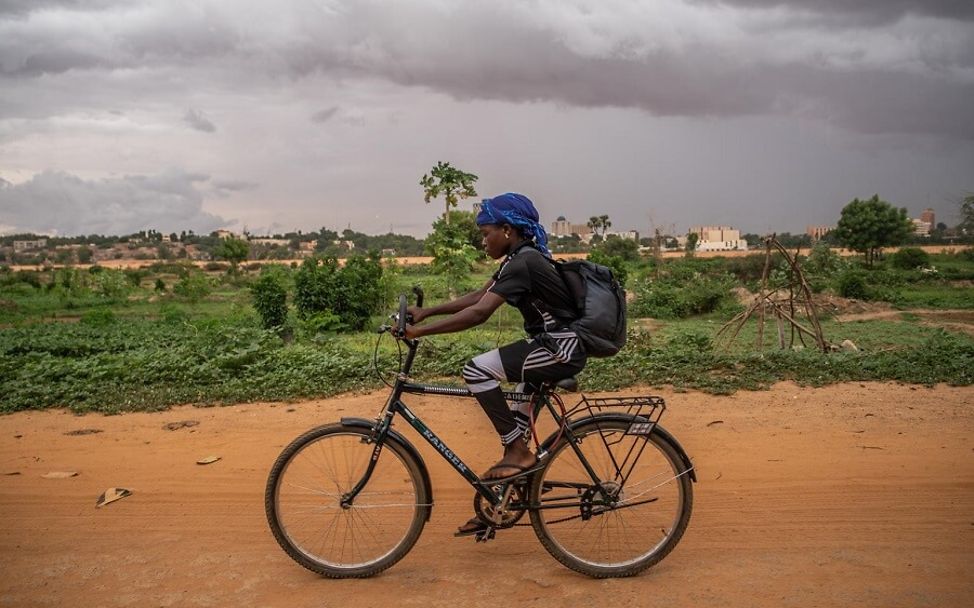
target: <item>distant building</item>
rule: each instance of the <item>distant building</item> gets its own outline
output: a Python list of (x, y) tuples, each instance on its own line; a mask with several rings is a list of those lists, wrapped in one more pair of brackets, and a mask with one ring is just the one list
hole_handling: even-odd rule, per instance
[(935, 216), (935, 211), (931, 208), (926, 208), (920, 215), (920, 220), (927, 223), (932, 227), (936, 225)]
[(696, 249), (698, 251), (714, 251), (747, 250), (747, 241), (740, 238), (740, 231), (729, 226), (695, 226), (689, 228), (689, 233), (697, 234), (699, 238)]
[(810, 225), (806, 227), (806, 234), (814, 241), (820, 240), (833, 230), (834, 230), (834, 226), (816, 226)]
[(18, 241), (16, 239), (13, 243), (14, 251), (17, 252), (25, 251), (35, 249), (41, 249), (47, 247), (47, 239), (39, 239), (35, 240), (26, 240)]
[(911, 219), (913, 226), (913, 233), (918, 236), (925, 237), (929, 237), (932, 228), (932, 224), (921, 219)]
[(570, 222), (563, 216), (559, 216), (552, 224), (550, 235), (558, 237), (576, 235), (587, 241), (591, 236), (592, 232), (591, 228), (586, 224), (574, 224)]
[(212, 233), (214, 236), (224, 240), (232, 238), (238, 238), (233, 232), (226, 230), (217, 230)]
[(290, 245), (290, 240), (286, 239), (262, 238), (251, 238), (250, 241), (252, 243), (261, 245), (286, 247)]
[(613, 236), (626, 240), (630, 240), (639, 241), (639, 235), (638, 231), (630, 230), (631, 231), (615, 232), (607, 232), (605, 235), (606, 238)]

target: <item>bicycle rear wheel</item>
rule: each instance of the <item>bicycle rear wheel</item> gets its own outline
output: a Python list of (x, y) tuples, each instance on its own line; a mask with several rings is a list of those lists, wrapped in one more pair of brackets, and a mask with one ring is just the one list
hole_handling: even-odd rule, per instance
[(662, 560), (678, 543), (688, 524), (692, 507), (692, 484), (678, 451), (666, 438), (655, 432), (649, 435), (627, 435), (631, 421), (618, 419), (602, 420), (596, 417), (573, 430), (582, 454), (602, 483), (605, 492), (600, 491), (568, 442), (561, 441), (551, 449), (544, 469), (535, 474), (530, 493), (532, 508), (530, 514), (534, 531), (545, 548), (562, 564), (580, 573), (599, 578), (633, 576)]
[(375, 444), (366, 442), (370, 434), (370, 429), (334, 424), (314, 429), (297, 438), (285, 448), (271, 469), (265, 492), (265, 510), (273, 534), (286, 553), (304, 567), (323, 575), (335, 578), (371, 576), (393, 565), (408, 553), (420, 535), (430, 512), (429, 493), (418, 465), (412, 456), (392, 438), (387, 438), (368, 483), (349, 506), (340, 505), (342, 497), (362, 479), (372, 458)]

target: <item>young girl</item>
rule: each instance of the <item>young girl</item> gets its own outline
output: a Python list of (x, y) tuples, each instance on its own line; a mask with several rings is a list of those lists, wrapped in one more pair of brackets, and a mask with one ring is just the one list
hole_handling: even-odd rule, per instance
[[(531, 393), (539, 383), (571, 377), (583, 369), (587, 357), (576, 334), (567, 327), (575, 319), (566, 317), (564, 311), (574, 311), (573, 301), (547, 249), (547, 236), (539, 221), (539, 214), (531, 201), (522, 194), (507, 193), (484, 201), (476, 220), (482, 236), (484, 250), (493, 259), (505, 258), (498, 270), (483, 287), (449, 302), (429, 308), (410, 307), (415, 324), (431, 316), (449, 314), (447, 318), (425, 325), (408, 325), (405, 332), (408, 338), (461, 331), (483, 323), (505, 302), (521, 311), (528, 338), (476, 356), (463, 368), (463, 377), (496, 429), (504, 449), (503, 457), (485, 472), (483, 479), (502, 479), (520, 474), (536, 465), (536, 458), (527, 445), (528, 403), (518, 403), (508, 407), (499, 381), (519, 382), (517, 391)], [(476, 534), (483, 527), (475, 517), (459, 529), (458, 535)]]

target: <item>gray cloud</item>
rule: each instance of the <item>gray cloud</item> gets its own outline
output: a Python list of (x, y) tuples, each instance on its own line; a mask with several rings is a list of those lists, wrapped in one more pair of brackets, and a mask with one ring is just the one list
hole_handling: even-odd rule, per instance
[(319, 111), (312, 115), (311, 120), (316, 123), (324, 123), (328, 121), (335, 116), (339, 108), (336, 106), (332, 106), (332, 107), (325, 109)]
[(182, 119), (192, 128), (196, 130), (211, 133), (216, 132), (216, 127), (200, 110), (194, 109), (188, 109)]
[(4, 221), (22, 231), (73, 235), (82, 234), (126, 234), (149, 228), (164, 230), (192, 229), (202, 233), (227, 225), (228, 221), (202, 210), (203, 197), (196, 184), (207, 181), (207, 176), (174, 170), (155, 175), (140, 175), (89, 181), (61, 171), (44, 171), (25, 183), (0, 187), (0, 206), (4, 211)]

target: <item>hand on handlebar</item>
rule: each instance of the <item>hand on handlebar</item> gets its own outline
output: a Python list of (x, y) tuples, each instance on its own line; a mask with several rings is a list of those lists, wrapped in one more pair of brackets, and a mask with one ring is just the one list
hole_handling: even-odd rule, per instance
[(411, 324), (406, 324), (404, 332), (405, 333), (404, 338), (409, 339), (415, 339), (419, 337), (417, 333), (418, 329), (415, 325)]
[(428, 316), (426, 310), (418, 306), (409, 306), (407, 309), (407, 314), (413, 323), (418, 323), (425, 319)]

